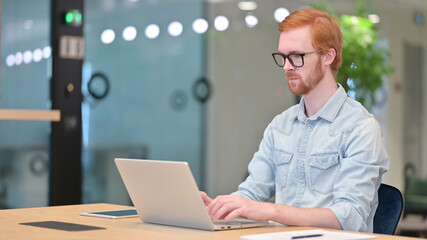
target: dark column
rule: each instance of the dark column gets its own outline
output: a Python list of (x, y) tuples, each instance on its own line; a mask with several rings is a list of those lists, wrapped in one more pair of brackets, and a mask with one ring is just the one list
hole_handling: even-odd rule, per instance
[(83, 27), (83, 0), (52, 0), (51, 5), (51, 30), (52, 64), (51, 95), (52, 108), (61, 110), (61, 121), (52, 123), (51, 127), (50, 146), (50, 157), (49, 204), (54, 205), (76, 204), (81, 203), (82, 187), (81, 146), (82, 131), (81, 110), (82, 95), (81, 90), (82, 68), (84, 52)]

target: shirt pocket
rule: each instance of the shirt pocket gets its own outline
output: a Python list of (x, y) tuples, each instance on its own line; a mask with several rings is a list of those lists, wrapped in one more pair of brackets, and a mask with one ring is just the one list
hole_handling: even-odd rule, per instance
[(338, 176), (340, 166), (339, 161), (339, 155), (336, 153), (332, 153), (330, 154), (324, 154), (314, 155), (310, 156), (310, 161), (309, 159), (310, 167), (310, 172), (311, 184), (313, 191), (315, 191), (323, 194), (327, 194), (331, 192)]
[(287, 187), (288, 174), (291, 161), (293, 154), (291, 153), (275, 150), (274, 153), (274, 159), (276, 166), (277, 171), (276, 172), (276, 184), (278, 184), (282, 189)]

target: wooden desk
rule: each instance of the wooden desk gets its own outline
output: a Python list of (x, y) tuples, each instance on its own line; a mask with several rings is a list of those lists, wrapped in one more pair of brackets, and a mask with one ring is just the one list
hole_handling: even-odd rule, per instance
[[(242, 235), (265, 233), (273, 232), (312, 229), (307, 227), (292, 227), (274, 226), (234, 230), (218, 231), (217, 232), (149, 224), (142, 223), (139, 218), (126, 218), (116, 220), (82, 216), (78, 215), (81, 212), (126, 209), (131, 208), (126, 206), (107, 204), (87, 204), (83, 205), (76, 205), (35, 208), (0, 210), (0, 239), (7, 239), (83, 239), (87, 240), (94, 239), (100, 239), (104, 240), (113, 239), (134, 239), (155, 240), (159, 239), (172, 240), (202, 240), (206, 239), (211, 240), (225, 240), (232, 239), (239, 240)], [(73, 232), (22, 225), (19, 223), (28, 222), (36, 222), (38, 221), (57, 221), (103, 227), (107, 229)], [(377, 235), (379, 239), (415, 239), (413, 238), (383, 235)]]

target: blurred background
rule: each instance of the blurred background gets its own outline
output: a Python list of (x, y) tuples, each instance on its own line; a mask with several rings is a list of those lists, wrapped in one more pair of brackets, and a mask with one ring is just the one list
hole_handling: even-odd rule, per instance
[[(298, 98), (289, 92), (282, 70), (274, 64), (271, 54), (277, 51), (279, 33), (277, 26), (290, 12), (310, 6), (327, 9), (338, 17), (346, 29), (344, 55), (349, 66), (343, 66), (350, 74), (341, 76), (341, 82), (351, 96), (361, 101), (380, 121), (391, 162), (390, 169), (383, 181), (398, 188), (405, 194), (416, 194), (416, 200), (405, 219), (419, 224), (417, 229), (408, 231), (403, 224), (399, 234), (421, 234), (426, 231), (427, 193), (422, 192), (427, 172), (427, 100), (424, 96), (427, 63), (424, 51), (427, 47), (425, 19), (427, 15), (427, 2), (423, 0), (373, 0), (369, 1), (341, 0), (310, 1), (304, 0), (84, 0), (81, 14), (84, 43), (82, 70), (71, 73), (81, 79), (81, 99), (76, 106), (81, 112), (81, 152), (75, 160), (81, 163), (81, 203), (105, 202), (130, 205), (131, 202), (113, 162), (114, 157), (159, 159), (189, 162), (199, 188), (206, 191), (212, 196), (234, 192), (247, 175), (247, 165), (258, 148), (263, 132), (273, 117), (298, 102)], [(60, 90), (52, 88), (53, 55), (51, 32), (52, 21), (50, 0), (1, 0), (1, 54), (0, 109), (39, 109), (50, 110), (52, 105), (51, 95)], [(41, 121), (0, 121), (0, 209), (48, 206), (52, 142), (51, 137), (52, 123)]]

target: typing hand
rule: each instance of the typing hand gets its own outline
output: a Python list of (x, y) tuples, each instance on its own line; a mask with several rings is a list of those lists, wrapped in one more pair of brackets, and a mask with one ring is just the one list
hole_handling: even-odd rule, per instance
[(251, 219), (257, 221), (264, 221), (269, 220), (274, 209), (273, 205), (270, 203), (260, 202), (247, 199), (237, 195), (225, 195), (217, 197), (211, 201), (207, 208), (211, 218), (215, 220), (223, 218), (228, 221), (234, 218), (239, 217), (243, 217)]
[(202, 198), (205, 205), (206, 206), (207, 206), (211, 203), (213, 199), (208, 196), (205, 192), (201, 191), (200, 190), (200, 194)]

